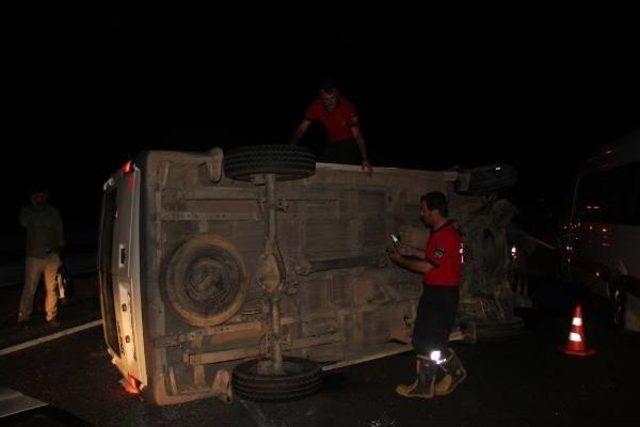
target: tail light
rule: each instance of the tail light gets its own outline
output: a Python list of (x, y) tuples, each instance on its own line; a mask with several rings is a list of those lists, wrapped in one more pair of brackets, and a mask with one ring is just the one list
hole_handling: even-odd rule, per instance
[(130, 160), (124, 164), (122, 168), (124, 174), (128, 174), (132, 172), (134, 170), (134, 166), (133, 161)]
[(121, 380), (121, 383), (127, 392), (132, 394), (136, 394), (136, 395), (141, 393), (141, 382), (131, 375), (127, 373), (126, 377)]

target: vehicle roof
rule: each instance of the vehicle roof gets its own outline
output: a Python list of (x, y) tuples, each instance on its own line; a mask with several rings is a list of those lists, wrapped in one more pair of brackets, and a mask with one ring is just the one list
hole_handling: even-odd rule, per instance
[(624, 137), (602, 146), (589, 157), (580, 168), (579, 175), (583, 175), (592, 172), (610, 169), (614, 167), (635, 162), (640, 161), (640, 130), (628, 134)]

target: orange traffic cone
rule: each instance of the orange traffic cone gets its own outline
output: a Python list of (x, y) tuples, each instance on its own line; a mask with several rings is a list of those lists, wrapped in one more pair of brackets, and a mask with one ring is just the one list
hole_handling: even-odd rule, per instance
[(557, 347), (562, 354), (584, 357), (590, 356), (596, 353), (595, 349), (588, 348), (586, 344), (583, 323), (581, 306), (579, 303), (575, 306), (571, 329), (568, 337), (568, 341), (566, 345)]

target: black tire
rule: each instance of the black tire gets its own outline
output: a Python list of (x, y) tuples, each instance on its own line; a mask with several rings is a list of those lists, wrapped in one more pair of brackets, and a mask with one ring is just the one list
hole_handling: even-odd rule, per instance
[(524, 321), (519, 317), (515, 317), (507, 321), (493, 321), (475, 322), (476, 334), (477, 342), (489, 342), (506, 341), (519, 337), (524, 331)]
[(461, 193), (466, 194), (477, 195), (494, 193), (503, 191), (512, 187), (517, 183), (518, 177), (516, 169), (510, 165), (502, 165), (498, 166), (488, 166), (471, 169), (465, 172), (470, 174), (470, 178), (468, 188), (463, 191), (458, 188), (460, 183), (456, 183), (456, 189)]
[[(283, 393), (279, 388), (269, 387), (267, 385), (263, 385), (255, 387), (236, 382), (234, 385), (234, 390), (247, 394), (252, 394), (277, 397)], [(301, 393), (312, 389), (316, 389), (320, 387), (322, 383), (321, 379), (320, 378), (307, 383), (303, 383), (294, 387), (292, 386), (287, 388), (286, 392), (290, 394)]]
[[(258, 391), (267, 391), (272, 390), (275, 383), (276, 385), (279, 383), (261, 381), (263, 382), (249, 381), (235, 377), (234, 384), (240, 388), (253, 390)], [(297, 379), (293, 382), (298, 385), (302, 387), (312, 386), (312, 383), (321, 382), (322, 377), (314, 374), (308, 378)]]
[(163, 295), (167, 303), (177, 315), (190, 325), (202, 327), (218, 325), (232, 317), (240, 308), (244, 302), (249, 286), (249, 279), (241, 256), (234, 245), (219, 236), (208, 234), (203, 234), (186, 241), (173, 253), (166, 267), (163, 284)]
[(318, 391), (322, 384), (322, 372), (319, 366), (310, 360), (298, 358), (285, 358), (283, 361), (284, 375), (266, 375), (258, 373), (258, 360), (254, 360), (240, 364), (233, 370), (232, 381), (234, 393), (241, 398), (258, 401), (282, 401), (300, 398), (311, 395)]
[(245, 400), (249, 400), (257, 402), (276, 402), (298, 400), (310, 396), (314, 394), (318, 391), (320, 387), (315, 389), (302, 392), (282, 393), (276, 396), (268, 395), (264, 395), (253, 393), (247, 393), (240, 391), (234, 390), (235, 396)]
[(306, 178), (315, 174), (316, 163), (314, 154), (308, 148), (294, 145), (262, 145), (260, 146), (248, 146), (226, 151), (224, 157), (224, 170), (227, 177), (235, 180), (250, 181), (253, 175), (270, 174), (275, 174), (277, 180), (282, 181)]

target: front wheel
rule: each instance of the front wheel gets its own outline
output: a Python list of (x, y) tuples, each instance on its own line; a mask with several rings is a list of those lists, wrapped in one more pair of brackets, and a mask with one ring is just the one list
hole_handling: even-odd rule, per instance
[(262, 373), (259, 365), (265, 361), (255, 360), (245, 362), (237, 366), (233, 371), (232, 380), (234, 392), (240, 398), (257, 401), (283, 401), (297, 399), (312, 395), (320, 389), (322, 382), (322, 372), (320, 366), (310, 360), (286, 356), (283, 360), (283, 372), (279, 374)]

